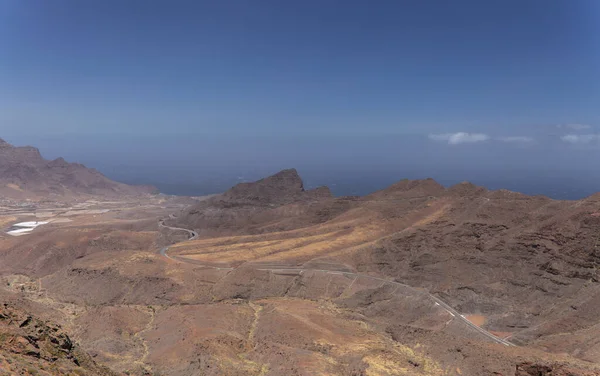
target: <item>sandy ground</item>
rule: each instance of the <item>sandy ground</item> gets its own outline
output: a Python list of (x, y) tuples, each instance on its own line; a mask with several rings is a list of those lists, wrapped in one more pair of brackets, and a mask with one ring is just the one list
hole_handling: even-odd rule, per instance
[[(385, 237), (391, 227), (394, 235), (419, 233), (420, 229), (443, 218), (447, 209), (441, 201), (423, 207), (421, 212), (385, 217), (364, 211), (324, 223), (291, 230), (280, 230), (262, 234), (226, 236), (183, 242), (186, 234), (160, 229), (157, 222), (181, 208), (157, 199), (149, 202), (110, 202), (92, 201), (59, 208), (36, 208), (26, 211), (52, 213), (47, 224), (25, 237), (0, 241), (2, 287), (41, 306), (39, 313), (58, 311), (56, 318), (94, 358), (118, 371), (136, 375), (157, 374), (189, 376), (196, 375), (390, 375), (469, 375), (513, 374), (518, 360), (528, 355), (531, 359), (548, 359), (548, 354), (525, 347), (517, 348), (488, 343), (477, 331), (430, 299), (427, 293), (433, 286), (441, 296), (451, 291), (444, 281), (437, 286), (424, 284), (418, 290), (368, 278), (354, 278), (338, 273), (317, 272), (292, 273), (257, 270), (257, 265), (297, 262), (316, 268), (343, 270), (355, 268), (375, 276), (394, 278), (366, 268), (373, 260), (352, 264), (350, 258), (336, 260), (334, 256), (357, 252), (366, 257), (382, 257), (385, 245), (399, 247), (410, 242), (416, 235), (396, 243)], [(418, 283), (423, 276), (437, 276), (428, 248), (423, 255), (414, 254), (412, 259), (398, 252), (386, 259), (380, 259), (378, 265), (396, 264), (417, 269), (413, 282)], [(482, 312), (466, 297), (462, 302), (452, 302), (476, 326), (494, 325), (493, 317), (465, 312)], [(171, 256), (186, 257), (198, 263), (185, 263), (159, 255), (158, 250), (171, 243), (179, 243), (168, 250)], [(205, 262), (242, 265), (234, 270), (216, 270), (203, 266)], [(36, 220), (33, 216), (8, 214), (1, 218), (8, 223)], [(552, 360), (575, 360), (552, 353)], [(593, 348), (584, 355), (592, 358), (597, 351)], [(444, 268), (441, 279), (454, 269)], [(368, 253), (374, 243), (378, 253)], [(466, 239), (473, 239), (472, 231), (465, 234)]]
[(480, 327), (484, 325), (486, 321), (486, 320), (485, 316), (481, 315), (473, 314), (468, 314), (470, 315), (465, 315), (465, 318), (474, 324)]

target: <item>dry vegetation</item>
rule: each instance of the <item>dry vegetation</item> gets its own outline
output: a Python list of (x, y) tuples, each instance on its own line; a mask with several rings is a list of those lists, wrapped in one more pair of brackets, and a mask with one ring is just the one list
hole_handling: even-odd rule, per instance
[[(150, 201), (98, 202), (51, 211), (55, 217), (68, 218), (73, 222), (55, 222), (20, 238), (4, 237), (0, 243), (0, 268), (3, 300), (12, 302), (0, 316), (0, 369), (7, 374), (59, 374), (214, 375), (598, 375), (600, 320), (598, 305), (600, 290), (595, 247), (600, 229), (600, 202), (592, 199), (576, 202), (562, 202), (504, 192), (489, 192), (465, 183), (447, 190), (431, 180), (398, 183), (387, 190), (362, 198), (333, 198), (325, 191), (305, 192), (293, 170), (261, 183), (271, 197), (263, 199), (257, 186), (244, 185), (221, 196), (210, 197), (180, 212), (182, 205), (157, 198)], [(441, 298), (474, 323), (519, 345), (515, 348), (494, 343), (433, 300), (429, 292)], [(48, 335), (39, 337), (41, 356), (28, 350), (27, 332), (8, 317), (6, 312), (30, 319)], [(78, 355), (52, 356), (54, 332), (70, 340)], [(159, 227), (159, 219), (178, 213), (165, 223), (170, 226), (194, 229), (200, 233), (199, 239), (184, 242), (188, 233)], [(6, 224), (31, 218), (29, 214), (2, 216)], [(158, 252), (161, 248), (174, 243), (168, 250), (169, 259)], [(217, 270), (210, 265), (231, 267)]]

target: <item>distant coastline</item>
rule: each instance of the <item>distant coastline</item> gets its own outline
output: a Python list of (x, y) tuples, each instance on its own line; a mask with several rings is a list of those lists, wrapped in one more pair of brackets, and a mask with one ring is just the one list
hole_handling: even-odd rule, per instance
[[(446, 187), (466, 180), (493, 190), (498, 189), (506, 189), (530, 195), (542, 195), (561, 200), (575, 200), (584, 198), (600, 191), (600, 186), (592, 181), (560, 177), (532, 177), (504, 178), (497, 176), (472, 179), (463, 179), (457, 178), (453, 179), (432, 177)], [(323, 185), (327, 185), (335, 196), (362, 196), (387, 187), (403, 178), (394, 179), (390, 176), (377, 177), (327, 178), (323, 179), (307, 178), (305, 184), (307, 189)], [(150, 184), (157, 187), (161, 193), (172, 195), (191, 196), (197, 196), (221, 193), (239, 182), (233, 175), (231, 179), (216, 180), (196, 183), (162, 183), (158, 181), (147, 180), (139, 181), (122, 181), (129, 184)], [(414, 179), (414, 176), (406, 176), (410, 179)], [(426, 176), (419, 176), (418, 179)]]

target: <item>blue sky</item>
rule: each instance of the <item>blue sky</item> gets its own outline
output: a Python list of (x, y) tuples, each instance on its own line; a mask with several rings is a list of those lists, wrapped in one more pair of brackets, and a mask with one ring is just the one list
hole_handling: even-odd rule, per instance
[(0, 0), (0, 136), (16, 144), (37, 144), (48, 157), (62, 155), (94, 166), (112, 176), (126, 179), (138, 173), (134, 179), (191, 183), (224, 176), (267, 173), (293, 164), (316, 176), (342, 171), (358, 174), (380, 169), (399, 178), (410, 170), (434, 176), (441, 167), (459, 177), (471, 178), (482, 171), (519, 169), (594, 172), (593, 160), (599, 156), (600, 96), (600, 2), (595, 0), (411, 1), (206, 1), (110, 0), (91, 2), (72, 0)]

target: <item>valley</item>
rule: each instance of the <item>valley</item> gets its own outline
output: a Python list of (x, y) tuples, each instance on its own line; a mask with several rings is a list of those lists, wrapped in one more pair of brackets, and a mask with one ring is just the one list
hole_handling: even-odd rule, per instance
[(446, 1), (154, 1), (0, 0), (0, 376), (600, 376), (600, 112), (599, 0)]
[[(576, 202), (558, 201), (503, 191), (490, 191), (466, 183), (446, 189), (432, 180), (403, 181), (366, 197), (334, 197), (324, 188), (305, 192), (296, 170), (286, 170), (255, 183), (244, 183), (221, 195), (199, 198), (156, 196), (4, 203), (0, 218), (6, 231), (17, 222), (48, 222), (21, 236), (12, 236), (3, 231), (0, 246), (0, 277), (3, 308), (61, 328), (90, 362), (81, 367), (66, 352), (62, 367), (84, 374), (177, 375), (537, 375), (548, 369), (555, 375), (599, 375), (597, 332), (600, 322), (596, 307), (599, 292), (595, 247), (599, 226), (600, 201), (593, 197)], [(45, 368), (38, 374), (58, 374), (47, 365), (64, 358), (36, 356), (8, 345), (14, 340), (7, 340), (0, 351), (0, 365), (7, 375), (36, 366)], [(0, 328), (5, 338), (17, 338), (17, 331)]]

